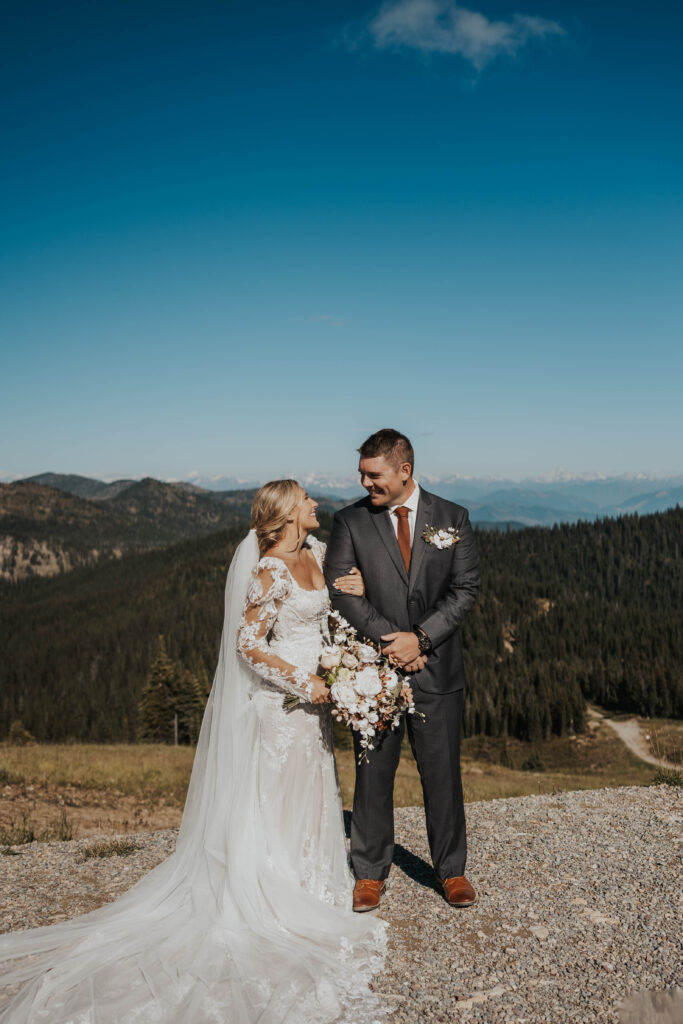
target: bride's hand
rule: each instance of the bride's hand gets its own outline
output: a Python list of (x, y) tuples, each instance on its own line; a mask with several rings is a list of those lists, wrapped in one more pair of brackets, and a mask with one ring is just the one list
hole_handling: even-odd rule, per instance
[(311, 674), (312, 688), (311, 702), (315, 704), (321, 704), (330, 702), (331, 698), (329, 688), (324, 680), (319, 676)]
[(333, 582), (336, 589), (344, 593), (356, 596), (365, 596), (365, 588), (362, 575), (356, 567), (352, 567), (346, 575), (339, 577)]

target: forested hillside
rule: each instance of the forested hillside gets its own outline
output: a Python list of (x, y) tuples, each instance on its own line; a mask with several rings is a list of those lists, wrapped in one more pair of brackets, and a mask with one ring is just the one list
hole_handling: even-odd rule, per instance
[[(536, 528), (510, 532), (481, 531), (478, 535), (483, 571), (482, 594), (464, 629), (469, 686), (465, 717), (465, 733), (508, 734), (530, 739), (583, 728), (584, 696), (613, 709), (683, 717), (682, 559), (683, 509), (663, 513), (545, 529)], [(0, 628), (2, 636), (0, 667), (0, 735), (5, 735), (16, 718), (41, 740), (134, 740), (138, 735), (138, 703), (162, 634), (171, 660), (200, 679), (212, 678), (219, 644), (226, 568), (244, 528), (236, 528), (51, 578), (0, 584)]]
[[(254, 491), (208, 491), (187, 483), (168, 483), (149, 478), (138, 481), (123, 480), (108, 484), (82, 477), (45, 474), (36, 479), (0, 485), (0, 578), (17, 581), (33, 575), (45, 577), (86, 565), (92, 565), (134, 550), (144, 551), (248, 523)], [(345, 502), (324, 497), (321, 507), (334, 510)]]
[(635, 515), (543, 529), (535, 528), (508, 534), (478, 534), (483, 566), (482, 596), (470, 617), (464, 635), (472, 687), (466, 710), (466, 733), (505, 733), (528, 739), (564, 731), (571, 715), (578, 729), (579, 692), (607, 708), (649, 715), (683, 717), (683, 561), (681, 557), (683, 509), (640, 517)]
[(16, 581), (32, 575), (49, 576), (85, 565), (91, 565), (136, 550), (146, 550), (167, 545), (187, 537), (194, 537), (234, 526), (248, 519), (250, 500), (243, 499), (233, 502), (185, 486), (165, 484), (152, 479), (131, 483), (124, 491), (105, 500), (80, 497), (56, 488), (35, 483), (0, 484), (0, 577)]

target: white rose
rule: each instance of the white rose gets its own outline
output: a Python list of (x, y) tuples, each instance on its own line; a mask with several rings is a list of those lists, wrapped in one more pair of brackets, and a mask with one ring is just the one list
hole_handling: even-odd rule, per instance
[(402, 688), (403, 682), (393, 670), (383, 672), (383, 680), (388, 693), (394, 700), (398, 698)]
[(323, 647), (320, 659), (320, 664), (323, 669), (330, 670), (339, 666), (342, 661), (342, 650), (336, 645), (332, 645)]
[(382, 684), (380, 680), (378, 671), (374, 666), (369, 666), (357, 673), (354, 683), (354, 687), (357, 693), (364, 697), (372, 698), (378, 695), (382, 689)]
[(357, 695), (350, 683), (342, 681), (337, 681), (330, 687), (330, 692), (333, 699), (336, 704), (347, 709), (355, 707), (357, 703)]
[(353, 672), (347, 668), (341, 667), (338, 671), (336, 677), (337, 681), (344, 682), (350, 682), (353, 678)]
[(359, 663), (357, 658), (353, 654), (349, 652), (345, 652), (341, 658), (341, 664), (350, 669), (357, 668)]
[(385, 669), (382, 673), (382, 678), (387, 689), (393, 689), (399, 682), (397, 673), (392, 669)]
[(361, 663), (366, 664), (370, 664), (378, 660), (379, 655), (375, 648), (370, 645), (360, 643), (356, 648), (356, 654)]

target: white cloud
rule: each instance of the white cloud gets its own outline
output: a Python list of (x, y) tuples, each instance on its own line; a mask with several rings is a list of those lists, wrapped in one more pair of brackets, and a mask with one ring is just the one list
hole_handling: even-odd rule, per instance
[(556, 22), (534, 16), (515, 14), (509, 21), (492, 21), (483, 14), (460, 6), (452, 0), (388, 0), (367, 23), (367, 30), (378, 49), (409, 48), (424, 52), (460, 55), (479, 70), (499, 55), (515, 56), (521, 47), (531, 40), (564, 34), (565, 30)]

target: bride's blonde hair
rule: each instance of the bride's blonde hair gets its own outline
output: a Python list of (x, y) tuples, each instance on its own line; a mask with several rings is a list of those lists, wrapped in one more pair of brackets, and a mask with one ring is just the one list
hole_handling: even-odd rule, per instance
[(293, 478), (268, 482), (259, 489), (253, 501), (251, 511), (251, 526), (256, 532), (260, 552), (262, 556), (280, 540), (293, 510), (300, 500), (303, 488)]

